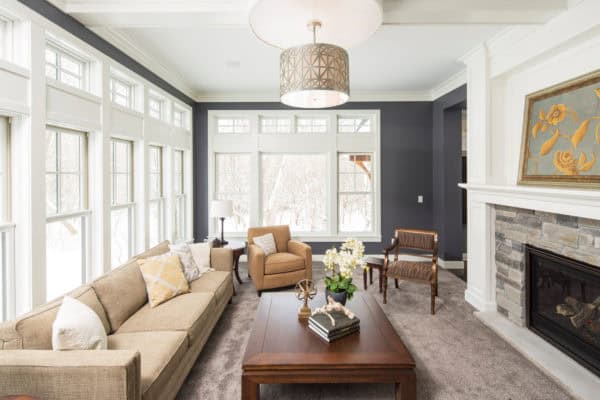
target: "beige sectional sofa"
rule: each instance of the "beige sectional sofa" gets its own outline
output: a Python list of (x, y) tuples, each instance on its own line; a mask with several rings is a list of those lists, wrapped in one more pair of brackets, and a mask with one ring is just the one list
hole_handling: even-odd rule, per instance
[(163, 242), (102, 277), (69, 293), (73, 297), (90, 306), (99, 316), (108, 335), (108, 350), (52, 351), (52, 326), (62, 299), (50, 302), (17, 319), (0, 325), (0, 396), (26, 394), (46, 400), (69, 400), (170, 399), (174, 398), (233, 294), (232, 270), (233, 256), (230, 249), (211, 249), (211, 267), (216, 270), (204, 274), (190, 285), (191, 293), (178, 296), (154, 308), (149, 307), (145, 284), (135, 260), (168, 252), (168, 242)]

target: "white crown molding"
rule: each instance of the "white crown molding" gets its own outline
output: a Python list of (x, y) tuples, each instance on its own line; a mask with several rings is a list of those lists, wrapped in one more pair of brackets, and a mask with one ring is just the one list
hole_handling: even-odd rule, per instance
[(194, 98), (194, 90), (187, 84), (185, 80), (168, 68), (159, 62), (154, 57), (150, 57), (147, 52), (141, 49), (137, 46), (123, 33), (110, 28), (91, 29), (96, 33), (147, 68), (174, 86), (192, 99)]
[(435, 100), (439, 98), (457, 88), (467, 83), (467, 71), (465, 67), (458, 72), (451, 76), (434, 87), (430, 92), (430, 96), (431, 100)]

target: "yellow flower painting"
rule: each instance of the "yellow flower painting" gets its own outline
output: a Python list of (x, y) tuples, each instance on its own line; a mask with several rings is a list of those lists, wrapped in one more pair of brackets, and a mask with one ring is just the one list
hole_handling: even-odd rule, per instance
[(521, 154), (521, 163), (519, 184), (541, 184), (591, 187), (600, 189), (600, 159), (597, 163), (600, 152), (600, 70), (590, 74), (529, 95), (526, 99), (526, 108), (524, 118), (523, 143)]

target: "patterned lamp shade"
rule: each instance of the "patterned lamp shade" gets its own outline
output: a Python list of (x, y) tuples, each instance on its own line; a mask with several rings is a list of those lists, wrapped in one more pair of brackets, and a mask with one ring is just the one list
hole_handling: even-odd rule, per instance
[(300, 108), (324, 108), (337, 106), (346, 103), (349, 99), (349, 64), (348, 53), (343, 48), (330, 44), (317, 43), (289, 48), (282, 52), (280, 58), (280, 88), (281, 102), (287, 105)]

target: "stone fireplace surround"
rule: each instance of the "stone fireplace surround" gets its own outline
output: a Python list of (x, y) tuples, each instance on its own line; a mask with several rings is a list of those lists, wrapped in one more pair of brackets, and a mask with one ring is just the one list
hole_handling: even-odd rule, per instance
[(525, 326), (525, 245), (528, 244), (600, 267), (600, 220), (576, 217), (558, 214), (499, 205), (495, 205), (494, 236), (495, 241), (496, 303), (498, 312), (519, 326)]

